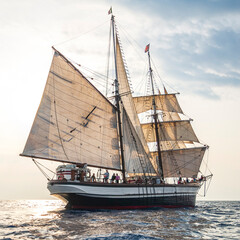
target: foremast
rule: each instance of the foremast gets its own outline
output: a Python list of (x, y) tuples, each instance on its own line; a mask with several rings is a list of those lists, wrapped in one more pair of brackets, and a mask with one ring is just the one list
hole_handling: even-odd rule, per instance
[(114, 15), (112, 15), (111, 18), (112, 27), (113, 41), (114, 54), (115, 70), (115, 79), (114, 83), (115, 89), (115, 97), (117, 112), (117, 120), (119, 136), (120, 144), (121, 160), (122, 166), (123, 182), (126, 183), (125, 168), (124, 152), (123, 147), (123, 142), (122, 127), (121, 120), (120, 107), (120, 103), (119, 105), (121, 98), (120, 99), (119, 89), (118, 74), (116, 52), (116, 39), (115, 28), (115, 24)]
[(158, 127), (158, 116), (156, 108), (155, 95), (153, 81), (152, 70), (151, 66), (150, 53), (149, 48), (150, 44), (146, 47), (148, 48), (144, 51), (148, 53), (148, 57), (149, 67), (150, 77), (152, 89), (153, 98), (152, 99), (153, 113), (153, 117), (155, 129), (155, 133), (157, 144), (158, 159), (159, 167), (159, 172), (161, 179), (164, 179), (164, 176), (162, 163), (161, 152), (160, 145), (160, 141)]

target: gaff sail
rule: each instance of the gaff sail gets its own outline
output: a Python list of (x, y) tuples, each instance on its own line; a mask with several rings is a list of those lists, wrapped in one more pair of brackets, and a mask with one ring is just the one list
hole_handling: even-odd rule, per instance
[(119, 147), (117, 127), (116, 112), (115, 108), (66, 58), (57, 51), (55, 51), (41, 102), (37, 112), (27, 141), (22, 155), (26, 156), (73, 163), (87, 163), (95, 166), (112, 168), (120, 170)]
[(119, 95), (120, 93), (122, 103), (132, 125), (138, 136), (138, 138), (142, 145), (146, 154), (145, 156), (153, 165), (154, 163), (155, 171), (157, 171), (157, 167), (152, 158), (152, 156), (150, 153), (148, 145), (143, 133), (136, 109), (136, 108), (129, 83), (128, 77), (126, 71), (125, 65), (123, 59), (123, 55), (122, 50), (120, 46), (119, 39), (118, 35), (116, 38), (116, 51), (117, 71), (118, 75), (119, 91)]
[(118, 73), (119, 89), (119, 93), (121, 97), (121, 100), (128, 116), (135, 130), (148, 157), (149, 158), (151, 158), (151, 155), (141, 127), (139, 118), (137, 113), (129, 84), (129, 83), (125, 67), (123, 60), (121, 47), (120, 46), (118, 37), (117, 35), (116, 42), (116, 53), (117, 67)]
[(126, 168), (126, 172), (131, 173), (138, 174), (142, 174), (146, 175), (151, 174), (155, 174), (156, 176), (156, 172), (151, 162), (148, 157), (136, 131), (135, 130), (131, 121), (130, 120), (126, 111), (123, 106), (121, 113), (122, 112), (123, 135), (124, 153), (125, 164)]

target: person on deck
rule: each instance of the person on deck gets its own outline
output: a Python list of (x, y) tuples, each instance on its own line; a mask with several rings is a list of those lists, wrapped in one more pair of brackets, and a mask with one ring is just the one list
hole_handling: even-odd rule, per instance
[(96, 182), (96, 180), (95, 173), (93, 173), (90, 179), (90, 182)]
[(86, 174), (83, 170), (80, 172), (80, 182), (84, 182), (84, 178)]
[(120, 177), (120, 175), (119, 177), (117, 173), (116, 175), (116, 179), (115, 177), (116, 183), (119, 183)]
[(178, 184), (182, 184), (182, 177), (179, 177)]
[(111, 180), (113, 184), (116, 178), (116, 176), (114, 172), (111, 179)]
[(108, 183), (109, 175), (109, 173), (107, 169), (106, 172), (104, 174), (104, 182), (107, 183)]
[(141, 176), (138, 176), (136, 183), (141, 184), (143, 183)]

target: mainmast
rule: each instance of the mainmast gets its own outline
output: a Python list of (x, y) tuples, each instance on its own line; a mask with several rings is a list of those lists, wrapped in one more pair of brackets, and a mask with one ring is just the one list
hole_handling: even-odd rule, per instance
[(120, 111), (120, 107), (119, 103), (121, 99), (120, 100), (119, 89), (118, 76), (117, 67), (116, 50), (116, 43), (115, 26), (115, 22), (113, 14), (111, 18), (112, 23), (113, 41), (114, 52), (115, 68), (115, 74), (116, 78), (114, 82), (115, 88), (115, 98), (117, 111), (118, 125), (119, 134), (120, 140), (120, 145), (122, 164), (123, 181), (124, 183), (126, 182), (125, 171), (125, 165), (123, 149), (123, 140), (122, 131), (121, 120)]
[(163, 180), (164, 178), (162, 163), (161, 153), (160, 144), (159, 134), (158, 127), (158, 117), (156, 109), (155, 97), (153, 81), (152, 72), (150, 57), (149, 45), (148, 45), (145, 50), (145, 53), (147, 50), (148, 54), (149, 68), (151, 84), (152, 86), (152, 92), (153, 96), (152, 103), (154, 112), (153, 116), (154, 120), (155, 132), (157, 143), (157, 151), (158, 153), (159, 167), (160, 176)]

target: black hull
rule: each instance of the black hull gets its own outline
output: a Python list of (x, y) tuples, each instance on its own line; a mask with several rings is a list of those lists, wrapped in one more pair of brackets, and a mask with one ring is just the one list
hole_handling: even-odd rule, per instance
[(136, 209), (159, 208), (171, 208), (190, 207), (194, 207), (196, 200), (196, 195), (185, 195), (187, 194), (174, 196), (150, 197), (128, 198), (103, 198), (83, 196), (78, 194), (70, 193), (68, 194), (53, 194), (57, 197), (61, 199), (65, 199), (68, 203), (66, 207), (68, 209), (83, 209), (87, 210), (108, 209)]

